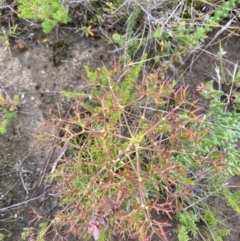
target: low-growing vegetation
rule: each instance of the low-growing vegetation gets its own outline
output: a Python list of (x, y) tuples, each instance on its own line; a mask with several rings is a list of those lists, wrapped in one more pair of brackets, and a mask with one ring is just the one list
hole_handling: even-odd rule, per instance
[(29, 1), (19, 0), (19, 16), (41, 22), (45, 33), (49, 33), (58, 23), (66, 23), (71, 19), (76, 25), (75, 30), (82, 35), (89, 36), (99, 36), (118, 45), (117, 51), (125, 62), (141, 59), (144, 54), (148, 53), (150, 59), (153, 59), (155, 63), (159, 63), (160, 59), (165, 58), (176, 61), (181, 62), (184, 56), (197, 50), (209, 32), (215, 28), (220, 27), (223, 19), (227, 19), (230, 14), (234, 14), (238, 18), (239, 12), (236, 7), (240, 0), (218, 1), (211, 0), (207, 1), (199, 0), (165, 1), (138, 1), (134, 0), (128, 1), (122, 1), (118, 0), (110, 1), (75, 1), (67, 0), (62, 4), (60, 0), (52, 1)]
[[(54, 137), (58, 140), (58, 144), (67, 153), (63, 159), (58, 159), (49, 178), (56, 183), (54, 190), (55, 195), (59, 198), (62, 209), (56, 213), (54, 220), (50, 222), (49, 227), (54, 226), (57, 239), (57, 227), (66, 227), (69, 232), (86, 239), (92, 235), (95, 240), (105, 240), (113, 235), (117, 235), (121, 237), (138, 238), (142, 240), (150, 240), (156, 235), (162, 240), (167, 240), (166, 229), (170, 227), (176, 214), (179, 221), (179, 241), (188, 240), (192, 237), (212, 238), (218, 240), (229, 233), (229, 229), (220, 229), (221, 220), (217, 219), (214, 209), (208, 205), (207, 201), (210, 196), (221, 195), (225, 197), (228, 204), (238, 212), (238, 194), (230, 194), (225, 186), (228, 178), (239, 173), (239, 152), (236, 147), (240, 133), (239, 116), (234, 109), (232, 112), (225, 112), (226, 103), (222, 103), (220, 99), (223, 93), (212, 88), (213, 81), (199, 87), (195, 90), (210, 100), (209, 108), (205, 110), (199, 107), (198, 101), (192, 101), (188, 99), (188, 89), (183, 86), (177, 86), (175, 81), (162, 78), (166, 70), (159, 68), (150, 73), (141, 73), (142, 62), (137, 64), (125, 67), (115, 64), (111, 70), (104, 67), (93, 72), (86, 67), (86, 85), (81, 92), (62, 91), (64, 95), (74, 100), (68, 116), (64, 118), (59, 115), (51, 114), (47, 126), (57, 127), (59, 135)], [(206, 224), (204, 237), (197, 225), (200, 221)]]
[(19, 6), (18, 8), (20, 17), (41, 22), (44, 33), (48, 33), (52, 31), (52, 30), (57, 24), (61, 23), (65, 23), (65, 24), (69, 21), (68, 14), (67, 10), (64, 7), (59, 0), (18, 0)]
[[(179, 241), (197, 240), (222, 240), (231, 232), (221, 219), (216, 208), (208, 203), (211, 198), (220, 197), (239, 215), (240, 191), (231, 192), (228, 188), (227, 182), (232, 177), (240, 174), (239, 161), (240, 157), (239, 144), (240, 131), (239, 100), (237, 90), (240, 76), (236, 66), (232, 72), (225, 67), (222, 61), (223, 51), (220, 44), (219, 65), (216, 69), (216, 79), (195, 86), (195, 99), (190, 94), (190, 90), (168, 74), (175, 71), (175, 63), (183, 63), (185, 57), (200, 50), (209, 32), (216, 28), (220, 28), (216, 36), (231, 26), (231, 31), (235, 31), (234, 20), (239, 18), (239, 0), (219, 1), (188, 0), (174, 1), (118, 1), (50, 1), (18, 0), (17, 16), (42, 24), (43, 31), (46, 35), (61, 24), (71, 22), (76, 25), (70, 27), (82, 36), (93, 37), (101, 37), (110, 43), (115, 44), (116, 61), (109, 67), (103, 66), (93, 70), (85, 66), (84, 86), (78, 91), (62, 90), (62, 95), (72, 103), (67, 115), (63, 116), (61, 109), (49, 111), (45, 130), (38, 135), (39, 141), (54, 140), (54, 146), (47, 147), (47, 152), (56, 147), (61, 150), (60, 156), (55, 160), (46, 181), (52, 184), (52, 194), (59, 202), (59, 209), (52, 219), (43, 218), (34, 211), (37, 228), (25, 228), (21, 235), (23, 240), (34, 239), (43, 241), (49, 233), (53, 240), (66, 240), (70, 234), (82, 239), (109, 240), (114, 236), (121, 238), (143, 240), (168, 240), (168, 231), (177, 222), (177, 237)], [(0, 134), (4, 134), (10, 121), (15, 117), (19, 99), (17, 95), (12, 100), (5, 95), (0, 94), (0, 108), (3, 118), (0, 122)], [(1, 41), (5, 46), (9, 47), (8, 36), (12, 32), (4, 29)], [(202, 98), (208, 100), (208, 107), (201, 105)], [(48, 130), (55, 130), (53, 134)], [(224, 86), (230, 91), (225, 91)]]

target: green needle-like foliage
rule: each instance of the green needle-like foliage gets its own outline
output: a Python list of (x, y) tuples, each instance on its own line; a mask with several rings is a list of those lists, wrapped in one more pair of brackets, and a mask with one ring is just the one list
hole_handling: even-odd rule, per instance
[(63, 5), (60, 0), (19, 0), (19, 6), (18, 8), (20, 17), (25, 18), (32, 20), (38, 21), (42, 23), (43, 30), (46, 34), (50, 32), (57, 24), (62, 23), (66, 24), (69, 21), (68, 12)]

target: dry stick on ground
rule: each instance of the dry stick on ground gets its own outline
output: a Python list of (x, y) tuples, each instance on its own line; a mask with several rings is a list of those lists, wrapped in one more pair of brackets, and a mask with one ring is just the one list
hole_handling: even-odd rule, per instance
[(12, 101), (10, 97), (7, 92), (6, 92), (4, 87), (0, 84), (0, 93), (4, 93), (6, 95), (6, 99), (10, 102), (12, 103)]
[(18, 161), (14, 167), (14, 170), (15, 168), (17, 172), (20, 177), (21, 181), (23, 187), (26, 192), (27, 196), (26, 194), (26, 199), (28, 198), (29, 192), (25, 184), (24, 179), (22, 174), (25, 173), (33, 173), (30, 171), (26, 170), (22, 168), (22, 164), (29, 156), (31, 152), (31, 150), (23, 159)]
[[(27, 194), (26, 198), (27, 200), (29, 192), (24, 182), (24, 177), (23, 179), (22, 173), (31, 173), (33, 172), (22, 169), (22, 163), (27, 159), (31, 152), (29, 152), (23, 159), (18, 161), (18, 163), (12, 168), (17, 171), (17, 172), (20, 177), (21, 182), (23, 187)], [(18, 183), (19, 185), (19, 181), (18, 181), (13, 185), (11, 186), (9, 190), (4, 193), (6, 194), (1, 195), (0, 200), (4, 198)]]
[(205, 200), (211, 196), (212, 196), (218, 192), (220, 191), (220, 190), (223, 186), (227, 186), (228, 184), (228, 182), (224, 183), (221, 187), (214, 191), (209, 193), (208, 195), (207, 193), (207, 196), (200, 198), (198, 198), (200, 199), (190, 205), (184, 208), (183, 211), (185, 211), (190, 208), (203, 201), (204, 200)]
[(67, 150), (68, 149), (68, 145), (65, 145), (62, 149), (59, 155), (58, 156), (58, 157), (54, 163), (52, 167), (52, 169), (50, 173), (51, 174), (53, 174), (59, 161), (61, 161), (62, 156), (63, 157)]
[(18, 181), (10, 187), (5, 193), (0, 196), (0, 200), (4, 199), (5, 196), (18, 184), (19, 184), (19, 181)]
[(28, 204), (28, 203), (36, 200), (42, 197), (43, 196), (45, 196), (47, 192), (48, 192), (50, 191), (46, 191), (44, 192), (38, 196), (34, 198), (32, 198), (28, 200), (15, 204), (8, 206), (9, 207), (0, 208), (0, 212), (2, 212), (6, 211), (10, 209), (16, 208), (22, 205)]
[(14, 9), (14, 8), (17, 4), (16, 0), (15, 2), (11, 3), (13, 4), (0, 6), (0, 9), (5, 9), (9, 8), (13, 13), (17, 14), (17, 13)]

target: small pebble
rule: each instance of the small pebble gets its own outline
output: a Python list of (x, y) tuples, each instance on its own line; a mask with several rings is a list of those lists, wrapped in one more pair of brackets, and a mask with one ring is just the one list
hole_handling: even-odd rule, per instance
[(20, 42), (15, 45), (15, 49), (18, 53), (22, 53), (26, 51), (28, 47), (26, 43), (24, 42)]

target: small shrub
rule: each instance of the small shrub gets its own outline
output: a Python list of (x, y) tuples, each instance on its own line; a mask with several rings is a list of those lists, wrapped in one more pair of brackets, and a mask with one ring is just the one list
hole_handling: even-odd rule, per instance
[(19, 6), (18, 8), (20, 17), (42, 22), (42, 25), (44, 33), (49, 33), (57, 24), (62, 23), (66, 24), (69, 21), (68, 12), (64, 7), (61, 2), (60, 0), (19, 0)]
[[(117, 235), (144, 240), (150, 240), (156, 234), (161, 240), (167, 240), (166, 229), (171, 226), (172, 219), (177, 212), (182, 224), (179, 229), (179, 238), (188, 237), (189, 233), (194, 236), (199, 233), (197, 223), (200, 218), (204, 219), (203, 206), (209, 207), (205, 201), (208, 197), (221, 188), (226, 178), (239, 172), (238, 162), (239, 158), (239, 152), (234, 150), (240, 131), (238, 116), (233, 113), (224, 113), (219, 93), (212, 88), (211, 82), (204, 86), (200, 86), (197, 90), (207, 97), (212, 99), (207, 115), (198, 105), (198, 101), (188, 101), (188, 91), (184, 86), (177, 87), (175, 81), (163, 79), (165, 70), (160, 68), (150, 73), (140, 73), (144, 59), (140, 62), (125, 67), (115, 64), (111, 70), (105, 67), (92, 72), (86, 67), (86, 85), (80, 92), (62, 91), (65, 96), (73, 99), (74, 103), (66, 118), (51, 113), (51, 117), (47, 125), (59, 128), (60, 136), (54, 136), (58, 141), (58, 145), (69, 152), (68, 156), (57, 160), (53, 167), (50, 179), (55, 181), (54, 193), (59, 198), (62, 209), (56, 215), (52, 222), (57, 233), (57, 227), (66, 227), (69, 232), (82, 238), (93, 236), (95, 240), (112, 235)], [(234, 124), (234, 132), (228, 128)]]

